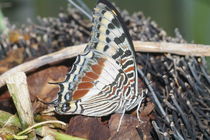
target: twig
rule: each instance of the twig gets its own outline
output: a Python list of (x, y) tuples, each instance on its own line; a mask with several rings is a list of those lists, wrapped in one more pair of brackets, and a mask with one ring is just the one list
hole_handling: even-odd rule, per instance
[(160, 129), (155, 121), (152, 121), (152, 123), (153, 127), (157, 134), (159, 139), (169, 140), (169, 134), (166, 132), (162, 132), (161, 129)]
[(175, 43), (161, 42), (148, 42), (134, 41), (134, 44), (136, 51), (145, 52), (163, 53), (169, 53), (181, 55), (199, 56), (210, 56), (210, 47), (209, 45), (191, 44), (179, 44)]
[(152, 97), (154, 100), (154, 101), (160, 110), (161, 114), (163, 115), (166, 120), (167, 123), (170, 123), (170, 120), (167, 115), (160, 102), (156, 95), (154, 90), (149, 83), (148, 79), (146, 78), (145, 77), (145, 76), (141, 69), (139, 68), (137, 69), (139, 74), (140, 74), (147, 86), (150, 92)]
[(181, 118), (182, 118), (185, 125), (188, 131), (189, 135), (193, 138), (195, 138), (195, 134), (193, 134), (190, 126), (190, 123), (187, 118), (184, 112), (180, 106), (179, 105), (175, 98), (175, 95), (174, 97), (173, 93), (170, 94), (171, 96), (172, 101), (175, 106), (177, 110), (180, 114)]
[[(210, 56), (210, 46), (206, 45), (188, 44), (178, 44), (174, 43), (158, 42), (148, 42), (134, 41), (135, 50), (138, 52), (142, 52), (165, 53), (172, 53), (180, 55), (185, 55), (204, 56)], [(49, 64), (60, 61), (65, 59), (74, 57), (82, 53), (86, 45), (87, 44), (83, 44), (81, 45), (77, 45), (72, 47), (68, 47), (59, 51), (49, 54), (42, 56), (31, 61), (27, 62), (15, 67), (4, 73), (0, 76), (0, 87), (4, 86), (5, 84), (5, 79), (13, 73), (21, 71), (26, 72), (28, 72), (38, 68), (47, 64)]]
[(174, 124), (174, 122), (171, 122), (170, 126), (175, 133), (173, 134), (177, 140), (184, 140), (183, 136), (182, 136), (176, 128)]
[(15, 67), (4, 73), (0, 76), (0, 87), (4, 86), (6, 78), (10, 76), (11, 74), (22, 71), (25, 72), (29, 72), (47, 64), (49, 64), (57, 62), (65, 59), (74, 57), (80, 54), (84, 49), (86, 45), (87, 44), (82, 44), (84, 45), (80, 45), (69, 48), (66, 48), (57, 52), (52, 53), (47, 55), (42, 56), (30, 61), (24, 63)]

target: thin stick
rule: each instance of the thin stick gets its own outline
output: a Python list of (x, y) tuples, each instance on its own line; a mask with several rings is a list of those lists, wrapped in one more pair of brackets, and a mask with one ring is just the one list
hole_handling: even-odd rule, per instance
[(180, 44), (176, 43), (162, 42), (150, 42), (134, 41), (135, 50), (141, 52), (161, 53), (168, 53), (182, 55), (199, 56), (210, 56), (210, 45), (192, 44)]
[(52, 53), (47, 55), (42, 56), (30, 61), (24, 63), (15, 67), (4, 73), (0, 76), (0, 87), (4, 86), (6, 78), (10, 76), (11, 74), (22, 71), (25, 72), (29, 72), (34, 70), (38, 68), (47, 64), (55, 63), (56, 62), (67, 59), (67, 58), (71, 58), (76, 56), (82, 53), (86, 45), (87, 44), (82, 44), (84, 45), (80, 45), (68, 48), (63, 49), (57, 52)]
[[(144, 52), (163, 53), (171, 53), (181, 55), (203, 56), (210, 56), (210, 47), (209, 45), (191, 44), (178, 44), (174, 43), (158, 42), (148, 42), (134, 41), (135, 50), (138, 52)], [(81, 44), (83, 45), (77, 45), (72, 47), (68, 47), (56, 52), (42, 56), (31, 61), (27, 62), (15, 67), (4, 73), (0, 76), (0, 87), (4, 86), (5, 84), (5, 79), (13, 73), (20, 71), (27, 72), (34, 70), (42, 66), (56, 62), (61, 61), (68, 58), (72, 58), (82, 53), (85, 48), (86, 44)]]
[(164, 117), (165, 120), (166, 118), (167, 123), (170, 123), (170, 120), (168, 116), (165, 111), (156, 95), (154, 90), (151, 85), (150, 85), (148, 80), (141, 69), (139, 67), (137, 70), (139, 74), (140, 74), (147, 86), (155, 102), (157, 106), (160, 110), (160, 111)]

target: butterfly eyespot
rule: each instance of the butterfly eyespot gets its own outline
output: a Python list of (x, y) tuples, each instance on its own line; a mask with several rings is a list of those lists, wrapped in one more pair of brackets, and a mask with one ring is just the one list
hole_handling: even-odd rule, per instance
[(64, 98), (66, 101), (70, 101), (71, 99), (71, 92), (67, 92), (64, 97)]
[(66, 111), (70, 110), (70, 106), (69, 103), (64, 103), (61, 108), (62, 113), (63, 112), (68, 112)]
[(71, 82), (70, 81), (68, 88), (69, 91), (73, 91), (74, 87), (74, 84)]

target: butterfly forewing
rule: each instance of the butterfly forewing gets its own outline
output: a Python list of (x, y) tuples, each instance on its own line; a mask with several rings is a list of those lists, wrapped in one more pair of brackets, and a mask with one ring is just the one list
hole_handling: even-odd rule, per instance
[(124, 109), (126, 111), (131, 109), (137, 105), (140, 98), (137, 88), (137, 75), (134, 50), (132, 42), (129, 34), (117, 10), (108, 2), (104, 0), (100, 0), (94, 10), (93, 19), (93, 24), (91, 38), (83, 54), (78, 56), (72, 68), (66, 77), (65, 81), (59, 84), (61, 88), (55, 103), (55, 111), (61, 114), (80, 114), (90, 116), (104, 116), (116, 112), (122, 113)]

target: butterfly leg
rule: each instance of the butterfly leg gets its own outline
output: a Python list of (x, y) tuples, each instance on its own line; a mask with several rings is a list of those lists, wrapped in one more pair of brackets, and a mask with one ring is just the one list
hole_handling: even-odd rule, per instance
[(125, 109), (124, 109), (122, 114), (120, 118), (117, 130), (117, 132), (119, 132), (122, 121), (123, 118), (125, 113)]
[(140, 123), (141, 122), (142, 122), (140, 118), (139, 110), (142, 102), (144, 98), (144, 93), (147, 94), (148, 90), (147, 89), (142, 91), (142, 95), (141, 95), (139, 103), (137, 109), (137, 117)]

